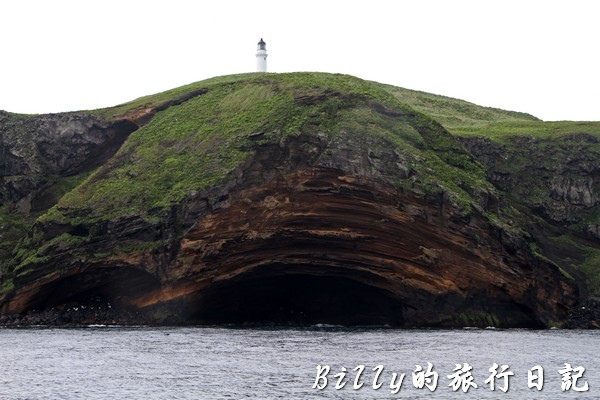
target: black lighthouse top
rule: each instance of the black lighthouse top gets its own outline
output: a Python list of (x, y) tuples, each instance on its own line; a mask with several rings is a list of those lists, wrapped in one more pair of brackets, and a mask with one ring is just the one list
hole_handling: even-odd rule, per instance
[(266, 50), (266, 44), (262, 38), (261, 38), (259, 42), (258, 43), (258, 50)]

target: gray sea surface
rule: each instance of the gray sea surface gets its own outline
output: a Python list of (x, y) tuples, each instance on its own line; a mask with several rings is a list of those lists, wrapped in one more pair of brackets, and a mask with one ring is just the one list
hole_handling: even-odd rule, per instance
[[(301, 329), (198, 327), (153, 328), (147, 327), (99, 327), (74, 329), (0, 329), (0, 399), (333, 399), (600, 399), (600, 332), (560, 330), (411, 330), (320, 327)], [(426, 370), (428, 361), (439, 378), (434, 392), (413, 382), (413, 374), (418, 364)], [(471, 367), (472, 381), (477, 387), (470, 386), (466, 393), (460, 387), (454, 392), (450, 377), (459, 363), (462, 368), (466, 362)], [(544, 369), (543, 390), (529, 389), (528, 373), (536, 365)], [(508, 367), (508, 392), (500, 391), (505, 379), (500, 376), (489, 380), (494, 363)], [(324, 389), (313, 388), (317, 378), (318, 366), (328, 366), (327, 385)], [(389, 386), (394, 374), (406, 374), (399, 392), (393, 394)], [(348, 372), (343, 389), (336, 389), (337, 377), (344, 369)], [(356, 384), (364, 383), (360, 389), (354, 389), (358, 366), (365, 366)], [(372, 388), (377, 366), (384, 366), (375, 383), (382, 385), (377, 389)], [(571, 375), (559, 373), (566, 363), (574, 370)], [(573, 380), (578, 367), (586, 368), (583, 377)], [(563, 378), (572, 386), (563, 392)], [(490, 381), (495, 382), (495, 391), (491, 390)], [(579, 392), (573, 389), (584, 389), (587, 383), (588, 390)]]

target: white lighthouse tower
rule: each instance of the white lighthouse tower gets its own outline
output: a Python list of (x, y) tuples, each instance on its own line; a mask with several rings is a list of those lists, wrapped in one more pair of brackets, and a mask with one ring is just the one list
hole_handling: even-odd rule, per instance
[(262, 37), (259, 42), (258, 41), (256, 56), (256, 66), (257, 72), (267, 72), (267, 59), (266, 44), (263, 40)]

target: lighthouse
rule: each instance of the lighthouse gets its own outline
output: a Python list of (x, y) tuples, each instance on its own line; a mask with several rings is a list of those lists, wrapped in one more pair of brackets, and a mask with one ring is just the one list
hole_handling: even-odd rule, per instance
[(262, 38), (261, 38), (257, 45), (256, 60), (256, 66), (257, 72), (266, 72), (267, 70), (267, 59), (266, 44), (263, 40)]

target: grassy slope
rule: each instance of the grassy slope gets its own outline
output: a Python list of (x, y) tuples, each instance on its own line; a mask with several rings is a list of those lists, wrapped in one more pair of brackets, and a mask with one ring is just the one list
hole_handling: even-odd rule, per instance
[[(17, 114), (0, 111), (0, 142), (13, 144), (18, 143), (16, 154), (25, 159), (31, 171), (30, 175), (16, 175), (0, 176), (0, 181), (4, 186), (0, 186), (0, 277), (7, 272), (8, 263), (19, 240), (23, 238), (31, 228), (37, 219), (43, 212), (38, 211), (24, 214), (10, 201), (8, 193), (4, 191), (8, 185), (29, 187), (39, 185), (42, 179), (45, 189), (45, 196), (56, 201), (79, 184), (89, 173), (81, 174), (76, 176), (64, 177), (43, 173), (45, 165), (36, 157), (37, 145), (31, 136), (36, 129), (34, 115)], [(9, 280), (4, 283), (0, 282), (0, 293), (13, 286)]]
[(458, 136), (483, 136), (501, 142), (510, 142), (510, 138), (516, 136), (528, 136), (539, 139), (558, 139), (575, 134), (587, 134), (600, 137), (600, 122), (591, 121), (587, 122), (575, 121), (504, 121), (475, 126), (457, 126), (448, 128), (452, 133)]
[(490, 138), (497, 141), (508, 142), (512, 136), (529, 136), (537, 138), (557, 138), (567, 135), (582, 133), (600, 136), (600, 121), (554, 121), (550, 122), (542, 121), (531, 115), (524, 113), (479, 106), (469, 102), (438, 95), (396, 87), (390, 85), (378, 84), (402, 102), (440, 122), (444, 127), (457, 136), (480, 136)]
[(476, 127), (498, 122), (527, 121), (538, 121), (540, 120), (531, 115), (525, 113), (510, 111), (488, 107), (483, 107), (466, 101), (419, 91), (411, 90), (383, 84), (375, 83), (390, 93), (401, 101), (409, 105), (413, 108), (431, 117), (448, 129), (465, 126)]
[[(572, 151), (573, 135), (590, 135), (600, 139), (600, 121), (559, 121), (545, 122), (527, 114), (482, 107), (461, 100), (384, 85), (385, 89), (399, 99), (440, 122), (449, 131), (456, 136), (469, 137), (485, 137), (501, 144), (511, 156), (510, 162), (505, 163), (503, 169), (528, 182), (511, 194), (513, 200), (534, 206), (548, 200), (547, 180), (537, 175), (535, 169), (530, 168), (532, 161), (531, 154), (524, 149), (522, 141), (515, 141), (514, 138), (531, 138), (537, 150), (541, 150), (550, 157), (536, 157), (535, 162), (537, 168), (560, 172), (563, 163), (567, 162), (574, 155), (567, 152)], [(577, 217), (580, 221), (570, 226), (571, 232), (554, 238), (549, 238), (549, 245), (560, 245), (565, 254), (579, 254), (579, 258), (575, 260), (568, 257), (559, 261), (564, 265), (580, 270), (586, 275), (591, 294), (600, 296), (600, 249), (588, 241), (579, 239), (577, 232), (584, 231), (587, 224), (600, 224), (600, 210), (595, 207), (590, 209), (579, 210)], [(600, 142), (590, 141), (581, 145), (580, 151), (584, 151), (588, 154), (600, 154)]]
[[(231, 178), (230, 173), (252, 154), (256, 139), (250, 138), (259, 133), (262, 142), (280, 143), (288, 136), (302, 133), (326, 135), (332, 137), (342, 132), (347, 135), (376, 135), (395, 145), (409, 158), (416, 175), (403, 180), (396, 177), (388, 177), (391, 184), (425, 192), (445, 192), (461, 212), (468, 212), (477, 201), (476, 197), (483, 191), (493, 192), (495, 188), (486, 180), (485, 172), (459, 144), (434, 121), (408, 107), (379, 86), (350, 76), (312, 73), (253, 74), (212, 79), (159, 95), (138, 100), (114, 109), (96, 111), (104, 115), (119, 115), (148, 104), (159, 104), (203, 87), (209, 89), (206, 93), (157, 113), (150, 123), (132, 134), (112, 160), (98, 169), (80, 185), (60, 199), (57, 205), (39, 218), (38, 223), (78, 226), (89, 225), (122, 216), (138, 215), (150, 222), (158, 222), (162, 210), (182, 201), (187, 197), (222, 184)], [(13, 263), (16, 275), (25, 274), (46, 261), (53, 248), (75, 240), (69, 234), (43, 241), (35, 231), (20, 247)], [(399, 118), (373, 111), (373, 102), (383, 104), (392, 112), (404, 116)]]
[[(296, 135), (307, 129), (317, 129), (328, 135), (335, 135), (342, 120), (346, 127), (354, 125), (364, 127), (385, 126), (384, 118), (373, 114), (368, 108), (360, 107), (361, 102), (379, 101), (391, 105), (401, 112), (415, 113), (374, 84), (344, 75), (297, 73), (276, 75), (251, 74), (213, 79), (142, 99), (108, 110), (99, 110), (101, 114), (117, 115), (148, 104), (156, 105), (191, 91), (205, 87), (209, 89), (207, 93), (158, 113), (148, 125), (133, 133), (112, 161), (98, 170), (79, 187), (62, 198), (56, 207), (42, 217), (41, 221), (85, 222), (166, 207), (179, 202), (191, 193), (222, 183), (229, 173), (249, 156), (251, 144), (248, 136), (261, 132), (264, 141), (280, 141), (289, 135)], [(467, 155), (448, 137), (433, 135), (426, 141), (413, 129), (395, 130), (390, 126), (378, 132), (424, 161), (418, 168), (429, 168), (435, 172), (431, 184), (436, 183), (450, 190), (466, 207), (470, 196), (456, 183), (459, 176), (464, 183), (491, 189), (481, 169), (474, 166)], [(293, 99), (299, 96), (324, 96), (324, 100), (309, 104), (301, 104)], [(326, 95), (333, 92), (341, 95)], [(421, 120), (429, 122), (423, 115)]]
[(243, 74), (228, 75), (215, 77), (205, 80), (196, 82), (159, 93), (142, 97), (129, 102), (108, 108), (94, 110), (90, 111), (95, 114), (108, 119), (112, 119), (120, 117), (128, 112), (136, 109), (159, 105), (186, 95), (191, 92), (218, 84), (222, 84), (231, 83), (248, 78), (260, 76), (263, 73), (247, 73)]
[(568, 135), (583, 133), (600, 137), (600, 121), (554, 121), (550, 122), (542, 121), (531, 115), (524, 113), (479, 106), (462, 100), (386, 85), (378, 84), (404, 103), (436, 120), (452, 133), (458, 136), (480, 136), (503, 142), (510, 142), (511, 136), (529, 136), (537, 138), (558, 138)]
[[(112, 161), (99, 169), (74, 190), (64, 196), (40, 221), (75, 224), (88, 223), (130, 213), (145, 213), (144, 218), (152, 219), (151, 210), (163, 208), (178, 202), (191, 193), (223, 182), (231, 171), (250, 155), (248, 137), (252, 133), (263, 133), (264, 140), (278, 141), (314, 126), (331, 136), (340, 130), (367, 129), (371, 133), (383, 135), (414, 156), (416, 168), (422, 171), (423, 186), (430, 189), (443, 188), (466, 208), (473, 198), (465, 187), (493, 190), (482, 171), (441, 134), (425, 137), (411, 127), (388, 129), (389, 122), (358, 104), (357, 99), (372, 99), (392, 105), (398, 110), (409, 113), (415, 110), (436, 120), (454, 134), (483, 136), (508, 144), (512, 135), (527, 135), (554, 140), (568, 134), (584, 132), (599, 136), (600, 122), (543, 122), (528, 114), (481, 107), (461, 100), (370, 82), (343, 75), (298, 73), (294, 74), (260, 74), (252, 73), (214, 78), (138, 99), (115, 107), (90, 112), (108, 119), (115, 119), (131, 111), (159, 105), (203, 88), (209, 88), (208, 93), (158, 113), (151, 123), (133, 134)], [(294, 96), (321, 96), (328, 89), (344, 93), (345, 98), (328, 96), (325, 101), (312, 105), (299, 105), (293, 101)], [(43, 247), (31, 242), (20, 261), (44, 257)], [(427, 118), (418, 116), (426, 126)]]

